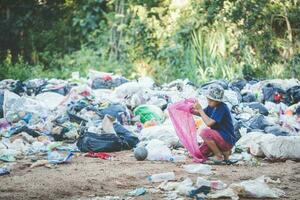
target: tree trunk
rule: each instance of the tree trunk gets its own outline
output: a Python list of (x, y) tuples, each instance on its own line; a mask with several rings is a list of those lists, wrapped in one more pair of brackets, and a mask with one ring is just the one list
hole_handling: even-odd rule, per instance
[[(288, 33), (287, 37), (290, 43), (289, 48), (289, 56), (291, 59), (294, 55), (294, 51), (293, 46), (294, 46), (293, 42), (293, 38), (291, 25), (289, 20), (288, 17), (288, 13), (286, 7), (284, 7), (284, 10), (285, 14), (284, 18), (286, 22), (287, 28), (287, 35)], [(296, 75), (296, 66), (297, 65), (293, 64), (292, 69), (292, 77), (295, 77)]]

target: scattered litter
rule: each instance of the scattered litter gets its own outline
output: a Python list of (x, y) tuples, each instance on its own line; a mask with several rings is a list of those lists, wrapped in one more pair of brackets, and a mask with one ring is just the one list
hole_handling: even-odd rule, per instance
[(148, 177), (148, 180), (151, 182), (161, 182), (166, 181), (175, 180), (175, 173), (173, 172), (167, 172), (165, 173), (155, 174)]
[(207, 197), (212, 199), (224, 197), (228, 197), (234, 200), (235, 200), (239, 199), (239, 195), (240, 197), (259, 198), (278, 198), (283, 197), (285, 196), (285, 192), (277, 188), (271, 188), (267, 185), (266, 180), (270, 179), (267, 177), (261, 176), (263, 177), (256, 178), (258, 179), (244, 181), (240, 183), (234, 183), (230, 185), (227, 189), (223, 190), (218, 190), (214, 192), (208, 194)]
[(74, 155), (74, 154), (70, 152), (67, 156), (63, 157), (59, 153), (54, 151), (55, 152), (50, 152), (48, 155), (48, 160), (50, 164), (60, 164), (65, 163), (70, 161)]
[(189, 173), (193, 173), (207, 175), (211, 175), (212, 173), (211, 169), (213, 168), (209, 165), (205, 164), (190, 164), (188, 165), (183, 165), (184, 170), (188, 172)]
[(140, 196), (145, 194), (146, 193), (146, 189), (142, 187), (143, 188), (138, 188), (132, 191), (128, 192), (128, 195), (131, 196)]
[(106, 160), (112, 160), (112, 156), (109, 154), (104, 152), (100, 152), (96, 153), (94, 152), (90, 152), (85, 155), (87, 157), (98, 158)]
[(150, 160), (155, 161), (153, 160), (165, 161), (169, 161), (172, 157), (172, 153), (170, 149), (168, 147), (163, 141), (155, 139), (154, 139), (150, 141), (149, 141), (146, 147), (148, 154), (147, 159)]
[(213, 189), (217, 190), (221, 190), (226, 188), (227, 186), (228, 185), (219, 180), (214, 180), (210, 181), (205, 179), (201, 177), (198, 177), (197, 179), (196, 186), (200, 188), (200, 187), (205, 186), (207, 186)]
[(192, 191), (196, 189), (193, 185), (193, 181), (189, 178), (186, 178), (185, 180), (178, 184), (178, 185), (175, 190), (179, 194), (188, 196), (191, 192)]
[(0, 169), (0, 176), (1, 176), (5, 175), (10, 174), (10, 170), (8, 168), (2, 167)]
[(32, 164), (31, 164), (30, 168), (34, 168), (47, 165), (48, 163), (49, 165), (49, 161), (47, 160), (39, 160), (37, 161)]

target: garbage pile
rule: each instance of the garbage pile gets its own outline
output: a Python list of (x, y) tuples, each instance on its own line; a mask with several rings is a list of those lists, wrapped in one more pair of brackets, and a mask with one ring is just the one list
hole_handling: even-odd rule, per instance
[[(300, 159), (299, 149), (300, 111), (300, 83), (297, 79), (283, 80), (241, 80), (230, 82), (223, 80), (217, 80), (198, 86), (187, 80), (178, 80), (158, 86), (150, 77), (143, 77), (131, 81), (121, 76), (91, 70), (86, 78), (80, 77), (78, 72), (73, 73), (69, 80), (47, 79), (35, 79), (22, 82), (15, 80), (1, 80), (0, 88), (0, 161), (9, 162), (14, 162), (20, 159), (29, 158), (34, 162), (42, 160), (46, 163), (62, 163), (70, 160), (74, 152), (112, 152), (132, 149), (136, 147), (143, 147), (147, 149), (147, 160), (185, 161), (186, 151), (177, 148), (182, 147), (170, 120), (166, 108), (170, 104), (186, 98), (197, 98), (204, 108), (206, 104), (206, 99), (203, 94), (210, 84), (220, 84), (225, 90), (226, 103), (232, 111), (236, 136), (241, 138), (236, 147), (236, 152), (247, 151), (256, 156), (265, 156), (271, 159)], [(204, 126), (200, 119), (196, 118), (197, 127)], [(270, 140), (274, 141), (271, 145)]]

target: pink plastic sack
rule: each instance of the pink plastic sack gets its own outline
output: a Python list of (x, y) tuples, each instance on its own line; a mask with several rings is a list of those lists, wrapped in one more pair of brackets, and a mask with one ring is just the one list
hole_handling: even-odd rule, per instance
[(176, 132), (182, 144), (189, 152), (192, 155), (196, 162), (204, 162), (206, 157), (204, 156), (203, 155), (199, 149), (199, 145), (197, 143), (196, 127), (194, 119), (191, 113), (192, 108), (196, 100), (191, 98), (170, 105), (168, 109), (170, 117)]

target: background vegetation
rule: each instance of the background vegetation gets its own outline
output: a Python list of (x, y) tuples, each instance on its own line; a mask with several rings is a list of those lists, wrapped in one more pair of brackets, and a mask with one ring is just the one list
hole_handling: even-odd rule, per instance
[(295, 0), (145, 0), (15, 0), (0, 0), (0, 79), (11, 78), (23, 80), (36, 77), (45, 77), (68, 78), (73, 71), (79, 71), (84, 76), (89, 68), (122, 74), (130, 78), (134, 78), (141, 75), (151, 75), (158, 83), (181, 78), (187, 78), (197, 83), (217, 78), (232, 79), (244, 77), (275, 78), (300, 77), (300, 2)]

